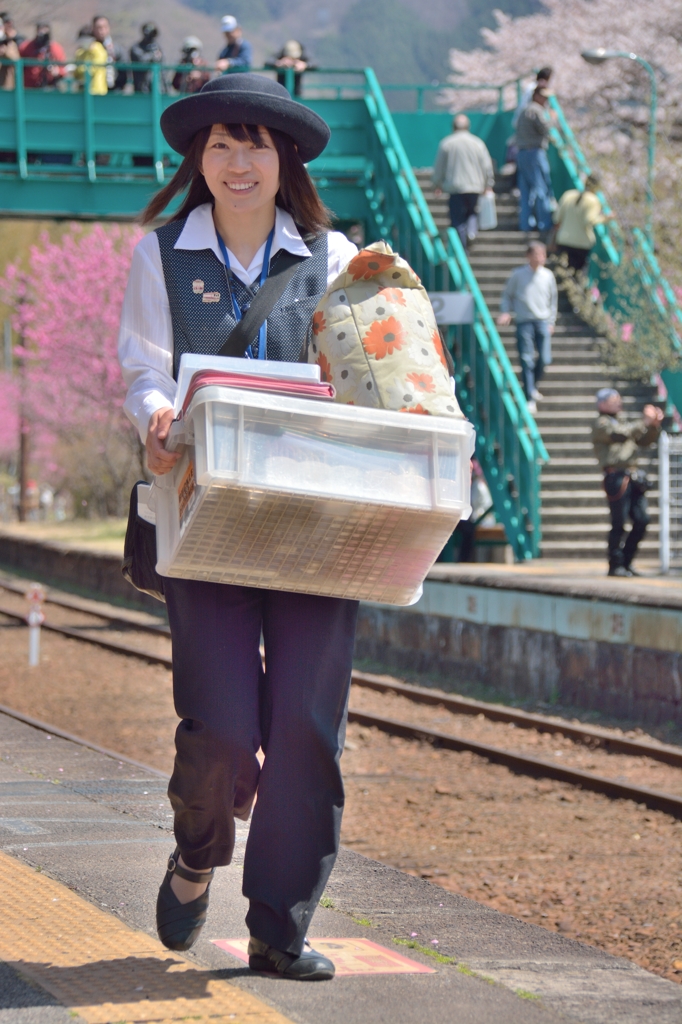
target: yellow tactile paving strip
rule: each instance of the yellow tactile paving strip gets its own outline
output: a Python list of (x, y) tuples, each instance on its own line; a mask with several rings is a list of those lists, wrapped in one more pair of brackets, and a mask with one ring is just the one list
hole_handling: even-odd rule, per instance
[(55, 996), (60, 1002), (90, 1024), (132, 1024), (139, 1022), (209, 1021), (213, 1024), (290, 1024), (289, 1020), (250, 994), (196, 966), (164, 948), (162, 944), (89, 903), (58, 882), (0, 852), (0, 882), (2, 917), (0, 932), (0, 958)]

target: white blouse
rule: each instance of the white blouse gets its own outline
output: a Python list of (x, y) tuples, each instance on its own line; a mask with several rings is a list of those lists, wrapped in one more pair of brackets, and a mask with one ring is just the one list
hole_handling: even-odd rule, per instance
[[(118, 351), (123, 377), (128, 388), (124, 410), (139, 432), (141, 439), (145, 441), (150, 417), (157, 410), (174, 405), (176, 383), (172, 375), (173, 363), (173, 339), (172, 324), (157, 235), (150, 231), (135, 248), (123, 304), (118, 344)], [(175, 249), (196, 250), (210, 248), (220, 261), (224, 263), (213, 220), (211, 203), (194, 208), (175, 244)], [(291, 216), (277, 207), (272, 250), (273, 254), (282, 249), (304, 256), (311, 255)], [(328, 284), (337, 277), (357, 252), (357, 247), (340, 232), (330, 232), (328, 236)], [(231, 271), (249, 287), (261, 274), (265, 242), (255, 255), (248, 268), (244, 268), (228, 248)]]

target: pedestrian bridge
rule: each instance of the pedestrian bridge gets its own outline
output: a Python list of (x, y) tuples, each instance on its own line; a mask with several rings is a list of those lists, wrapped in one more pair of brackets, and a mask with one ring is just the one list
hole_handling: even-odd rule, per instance
[[(491, 489), (496, 514), (518, 559), (537, 557), (541, 546), (539, 476), (548, 454), (456, 231), (438, 231), (413, 169), (432, 166), (439, 140), (450, 131), (452, 113), (436, 103), (442, 87), (381, 87), (371, 69), (357, 71), (321, 71), (306, 74), (302, 102), (320, 114), (332, 127), (332, 138), (324, 154), (308, 166), (324, 200), (342, 225), (360, 224), (366, 239), (384, 238), (412, 264), (429, 291), (467, 291), (474, 297), (474, 323), (447, 325), (448, 342), (454, 353), (459, 404), (477, 429), (477, 455)], [(162, 110), (177, 98), (164, 90), (164, 69), (153, 64), (150, 93), (94, 95), (87, 91), (25, 89), (20, 61), (14, 91), (0, 91), (0, 216), (132, 220), (175, 171), (181, 158), (168, 147), (158, 126)], [(590, 271), (599, 281), (607, 309), (615, 310), (634, 300), (646, 304), (676, 339), (682, 319), (674, 294), (661, 274), (647, 239), (637, 230), (629, 241), (635, 252), (639, 276), (636, 295), (621, 296), (608, 280), (626, 241), (616, 222), (597, 226), (598, 242)], [(557, 101), (552, 98), (555, 118), (549, 157), (556, 194), (580, 185), (589, 168)], [(474, 132), (484, 139), (497, 165), (502, 166), (509, 136), (514, 98), (507, 84), (486, 87), (494, 102), (488, 107), (468, 111)], [(663, 373), (671, 398), (682, 409), (682, 375)]]

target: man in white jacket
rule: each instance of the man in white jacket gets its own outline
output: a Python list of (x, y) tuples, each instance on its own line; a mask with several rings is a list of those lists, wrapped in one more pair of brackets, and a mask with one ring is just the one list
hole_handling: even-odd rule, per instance
[(453, 133), (442, 140), (438, 149), (433, 174), (433, 182), (438, 196), (442, 192), (449, 193), (449, 203), (451, 222), (465, 247), (476, 237), (478, 225), (476, 211), (480, 196), (494, 186), (494, 174), (492, 160), (484, 142), (470, 132), (470, 120), (465, 114), (459, 114), (453, 120)]
[(506, 283), (500, 305), (501, 312), (496, 323), (501, 326), (507, 326), (515, 315), (518, 348), (521, 364), (523, 386), (529, 409), (534, 415), (537, 410), (537, 402), (543, 398), (537, 387), (546, 366), (551, 364), (551, 338), (557, 317), (558, 299), (556, 282), (553, 273), (545, 266), (546, 246), (537, 240), (529, 244), (527, 252), (527, 264), (514, 270)]

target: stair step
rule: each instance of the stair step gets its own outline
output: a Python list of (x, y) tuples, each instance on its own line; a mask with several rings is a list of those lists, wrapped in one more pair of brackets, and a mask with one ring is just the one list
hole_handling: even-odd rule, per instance
[[(570, 537), (578, 537), (587, 541), (604, 537), (604, 529), (609, 527), (607, 519), (602, 523), (594, 523), (593, 525), (581, 523), (560, 525), (545, 524), (544, 519), (542, 528), (543, 538), (554, 543), (564, 540), (570, 541)], [(658, 523), (652, 522), (647, 529), (647, 534), (658, 534)]]
[[(571, 531), (583, 527), (587, 530), (599, 527), (601, 529), (610, 522), (608, 511), (604, 503), (601, 508), (577, 505), (563, 508), (551, 508), (543, 506), (542, 513), (543, 533), (561, 527)], [(654, 509), (649, 509), (651, 524), (658, 521), (658, 511)]]
[[(564, 294), (560, 296), (559, 312), (552, 340), (552, 360), (539, 387), (544, 397), (539, 404), (536, 421), (551, 460), (541, 469), (542, 555), (547, 558), (601, 559), (606, 573), (606, 540), (609, 528), (608, 507), (602, 485), (603, 477), (593, 452), (591, 434), (596, 415), (594, 395), (601, 386), (617, 386), (623, 397), (623, 407), (630, 416), (638, 415), (646, 401), (653, 401), (655, 391), (650, 386), (614, 381), (611, 371), (603, 365), (599, 337), (571, 308)], [(470, 265), (493, 318), (497, 315), (504, 286), (513, 269), (525, 263), (526, 237), (518, 228), (518, 200), (498, 179), (496, 197), (498, 228), (479, 234), (468, 250)], [(450, 226), (447, 197), (433, 195), (432, 168), (421, 168), (415, 172), (442, 237)], [(658, 491), (654, 489), (647, 493), (652, 523), (639, 551), (653, 557), (658, 556)], [(513, 370), (520, 381), (520, 367), (514, 323), (498, 331)], [(655, 451), (642, 456), (641, 460), (655, 489), (658, 484)]]
[[(605, 538), (600, 543), (596, 541), (587, 541), (578, 545), (575, 541), (555, 542), (546, 543), (543, 536), (541, 547), (541, 556), (548, 559), (576, 559), (574, 560), (604, 558), (604, 576), (607, 576), (607, 566), (606, 543)], [(639, 544), (638, 555), (641, 557), (647, 554), (651, 557), (657, 559), (659, 554), (659, 544), (646, 539)]]

